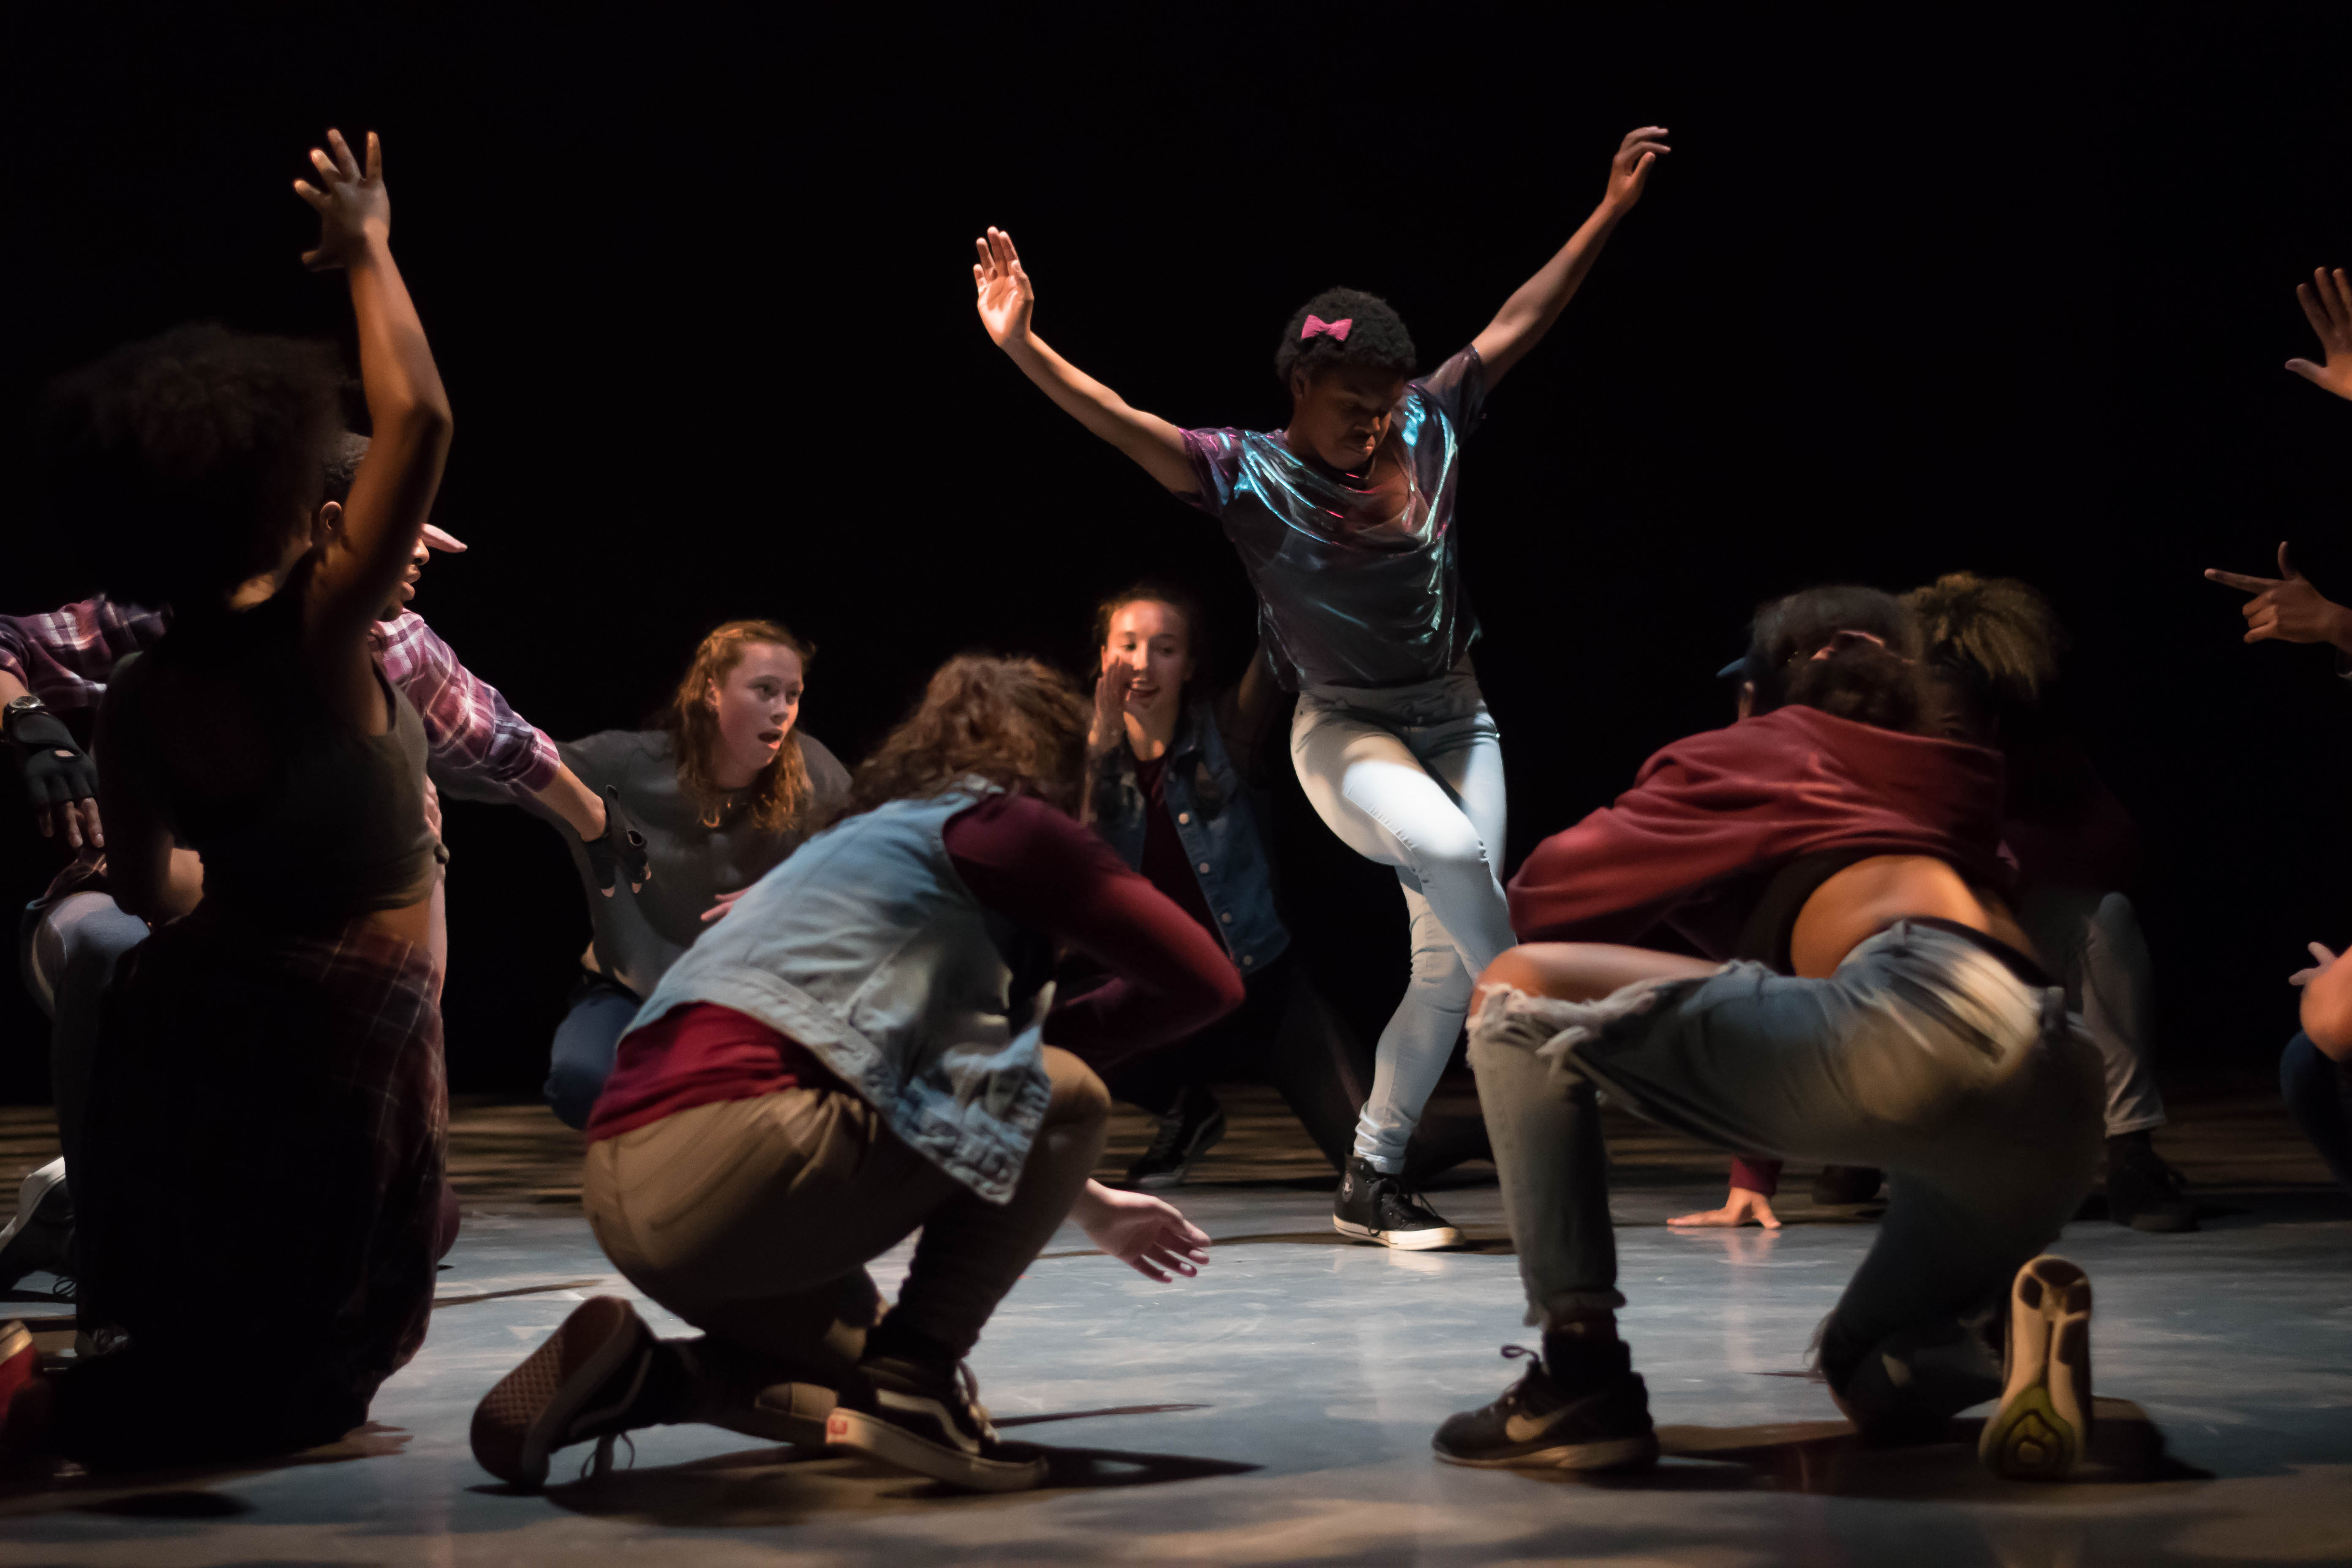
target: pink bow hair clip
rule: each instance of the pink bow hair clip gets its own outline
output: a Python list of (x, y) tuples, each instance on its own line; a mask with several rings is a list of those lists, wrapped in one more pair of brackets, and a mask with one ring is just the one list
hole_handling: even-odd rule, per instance
[(1352, 327), (1352, 318), (1346, 318), (1328, 322), (1310, 313), (1306, 319), (1300, 336), (1301, 342), (1320, 335), (1328, 335), (1345, 342)]

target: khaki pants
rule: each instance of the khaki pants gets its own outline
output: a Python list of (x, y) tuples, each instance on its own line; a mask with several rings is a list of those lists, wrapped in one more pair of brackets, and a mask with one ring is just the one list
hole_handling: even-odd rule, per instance
[(1109, 1100), (1097, 1078), (1074, 1056), (1049, 1047), (1044, 1053), (1052, 1099), (1012, 1201), (1000, 1206), (984, 1201), (897, 1139), (868, 1103), (845, 1087), (805, 1087), (688, 1109), (589, 1147), (583, 1200), (597, 1240), (621, 1272), (652, 1299), (721, 1342), (805, 1371), (823, 1381), (859, 1354), (880, 1298), (864, 1265), (919, 1228), (923, 1231), (892, 1321), (960, 1357), (969, 1352), (996, 1306), (1063, 1221), (1101, 1152)]

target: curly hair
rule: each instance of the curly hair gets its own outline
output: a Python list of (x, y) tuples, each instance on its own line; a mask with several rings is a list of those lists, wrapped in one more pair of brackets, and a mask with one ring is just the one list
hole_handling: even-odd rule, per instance
[(932, 675), (917, 706), (856, 771), (846, 816), (869, 811), (890, 801), (936, 796), (967, 775), (978, 775), (1013, 793), (1033, 795), (1075, 817), (1082, 786), (1090, 708), (1066, 675), (1035, 660), (967, 654), (950, 658)]
[[(1362, 290), (1337, 287), (1322, 291), (1291, 313), (1274, 357), (1277, 377), (1288, 387), (1297, 372), (1312, 376), (1335, 368), (1364, 366), (1410, 377), (1417, 363), (1416, 348), (1402, 317), (1385, 300)], [(1327, 332), (1302, 338), (1309, 314), (1328, 322), (1349, 321), (1345, 340)]]
[(1880, 590), (1855, 584), (1833, 584), (1801, 591), (1760, 605), (1754, 619), (1742, 676), (1753, 686), (1752, 712), (1759, 714), (1785, 706), (1806, 706), (1881, 729), (1922, 732), (1931, 714), (1930, 692), (1919, 660), (1922, 644), (1917, 622), (1900, 599)]
[(1939, 670), (2001, 707), (2028, 710), (2039, 706), (2057, 679), (2068, 638), (2047, 598), (2028, 584), (2012, 578), (1984, 578), (1965, 571), (1942, 574), (1932, 584), (1910, 590), (1902, 600), (1917, 620), (1932, 661)]
[[(712, 763), (718, 742), (718, 722), (711, 699), (752, 646), (777, 646), (793, 650), (806, 669), (816, 650), (778, 622), (747, 619), (727, 622), (713, 629), (701, 642), (662, 716), (662, 725), (673, 735), (678, 781), (707, 817), (731, 794), (718, 784)], [(751, 786), (750, 818), (762, 832), (778, 835), (800, 825), (810, 805), (813, 789), (797, 732), (788, 735), (774, 759), (757, 773)]]
[(360, 463), (370, 447), (370, 437), (343, 430), (331, 439), (324, 468), (325, 481), (323, 500), (347, 505)]
[(197, 604), (276, 568), (307, 531), (320, 504), (330, 443), (341, 426), (343, 371), (337, 351), (328, 343), (235, 332), (216, 324), (197, 324), (125, 346), (52, 384), (49, 395), (60, 521), (110, 542), (94, 563), (108, 594), (149, 605)]

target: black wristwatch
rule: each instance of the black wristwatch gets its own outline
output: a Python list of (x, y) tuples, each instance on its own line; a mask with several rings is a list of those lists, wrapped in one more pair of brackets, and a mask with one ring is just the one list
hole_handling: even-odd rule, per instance
[(22, 719), (32, 714), (50, 711), (37, 696), (28, 693), (9, 700), (0, 710), (0, 738), (6, 738), (11, 733), (16, 723)]

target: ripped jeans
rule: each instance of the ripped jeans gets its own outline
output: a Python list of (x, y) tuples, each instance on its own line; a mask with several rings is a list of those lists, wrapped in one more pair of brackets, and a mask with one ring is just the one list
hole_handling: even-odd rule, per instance
[(1888, 1170), (1889, 1201), (1876, 1240), (1843, 1295), (1822, 1336), (1822, 1367), (1839, 1390), (1873, 1346), (1895, 1334), (1961, 1320), (1990, 1304), (2074, 1214), (2099, 1169), (2105, 1089), (2097, 1053), (2063, 1005), (2063, 990), (2031, 986), (1984, 947), (1948, 931), (1905, 921), (1856, 946), (1827, 979), (1786, 978), (1753, 963), (1733, 963), (1706, 979), (1632, 985), (1598, 1003), (1568, 1003), (1497, 986), (1483, 1000), (1469, 1047), (1529, 1305), (1528, 1323), (1547, 1327), (1622, 1306), (1596, 1092), (1643, 1119), (1720, 1146)]
[(1411, 978), (1405, 994), (1376, 1044), (1373, 1085), (1357, 1124), (1353, 1152), (1386, 1173), (1402, 1170), (1406, 1145), (1464, 1028), (1475, 977), (1515, 942), (1497, 868), (1507, 818), (1500, 737), (1466, 659), (1444, 678), (1391, 690), (1310, 688), (1300, 693), (1290, 742), (1294, 764), (1308, 801), (1335, 835), (1365, 858), (1397, 869), (1411, 924)]

